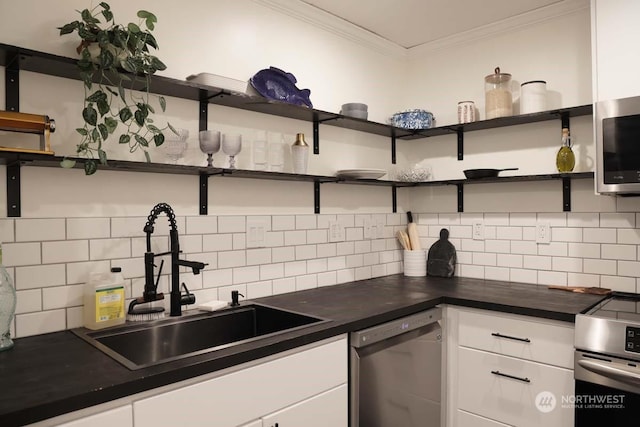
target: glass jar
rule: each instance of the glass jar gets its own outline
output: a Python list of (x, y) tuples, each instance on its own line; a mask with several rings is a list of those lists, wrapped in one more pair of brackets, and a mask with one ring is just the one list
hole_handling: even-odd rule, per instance
[(485, 78), (485, 111), (486, 119), (494, 119), (492, 118), (511, 116), (513, 113), (513, 108), (511, 82), (511, 74), (500, 72), (500, 68), (496, 66), (494, 74), (487, 75)]

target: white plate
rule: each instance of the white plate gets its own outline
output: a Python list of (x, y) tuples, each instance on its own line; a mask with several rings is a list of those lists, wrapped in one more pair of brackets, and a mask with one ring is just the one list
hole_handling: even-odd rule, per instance
[(338, 177), (356, 179), (377, 179), (385, 175), (388, 171), (381, 169), (345, 169), (343, 170), (338, 170), (336, 174)]

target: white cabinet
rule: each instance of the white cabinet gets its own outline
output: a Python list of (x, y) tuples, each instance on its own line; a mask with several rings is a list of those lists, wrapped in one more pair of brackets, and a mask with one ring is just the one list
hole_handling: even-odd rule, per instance
[(346, 383), (340, 386), (277, 412), (263, 418), (262, 427), (297, 427), (301, 426), (308, 427), (347, 426), (348, 422), (348, 389)]
[(133, 427), (133, 422), (132, 407), (130, 404), (102, 410), (99, 408), (113, 406), (109, 404), (105, 404), (60, 416), (31, 425), (35, 427), (53, 426), (64, 427)]
[[(243, 369), (133, 402), (135, 427), (155, 427), (163, 425), (233, 427), (250, 423), (288, 407), (291, 414), (281, 413), (283, 419), (315, 413), (314, 422), (325, 425), (346, 426), (348, 397), (345, 390), (343, 402), (339, 399), (342, 389), (321, 400), (324, 410), (319, 412), (313, 397), (347, 384), (348, 345), (345, 336), (338, 339)], [(291, 405), (308, 400), (307, 404), (297, 407)], [(344, 420), (335, 424), (332, 420)]]
[(522, 427), (532, 426), (561, 427), (573, 425), (574, 419), (573, 408), (562, 406), (562, 398), (574, 395), (573, 362), (573, 324), (525, 316), (448, 306), (445, 311), (447, 364), (446, 425), (452, 427), (512, 425)]
[(592, 38), (592, 54), (594, 91), (594, 101), (622, 98), (640, 95), (640, 81), (637, 77), (637, 71), (640, 67), (640, 57), (637, 52), (640, 41), (640, 26), (637, 21), (640, 16), (640, 2), (636, 0), (591, 0)]

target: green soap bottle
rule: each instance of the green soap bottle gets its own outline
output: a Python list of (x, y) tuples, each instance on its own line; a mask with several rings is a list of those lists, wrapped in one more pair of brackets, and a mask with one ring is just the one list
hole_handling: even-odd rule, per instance
[(558, 172), (565, 173), (573, 171), (575, 164), (575, 155), (571, 147), (572, 146), (571, 139), (568, 128), (562, 128), (562, 145), (557, 154), (556, 159), (556, 164)]

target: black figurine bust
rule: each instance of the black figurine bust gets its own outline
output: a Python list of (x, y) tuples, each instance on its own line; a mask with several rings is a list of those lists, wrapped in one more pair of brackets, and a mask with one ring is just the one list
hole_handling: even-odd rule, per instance
[(449, 232), (446, 228), (440, 229), (440, 239), (433, 244), (428, 251), (427, 264), (427, 276), (444, 277), (451, 277), (454, 275), (456, 262), (456, 250), (453, 244), (448, 240), (449, 236)]

